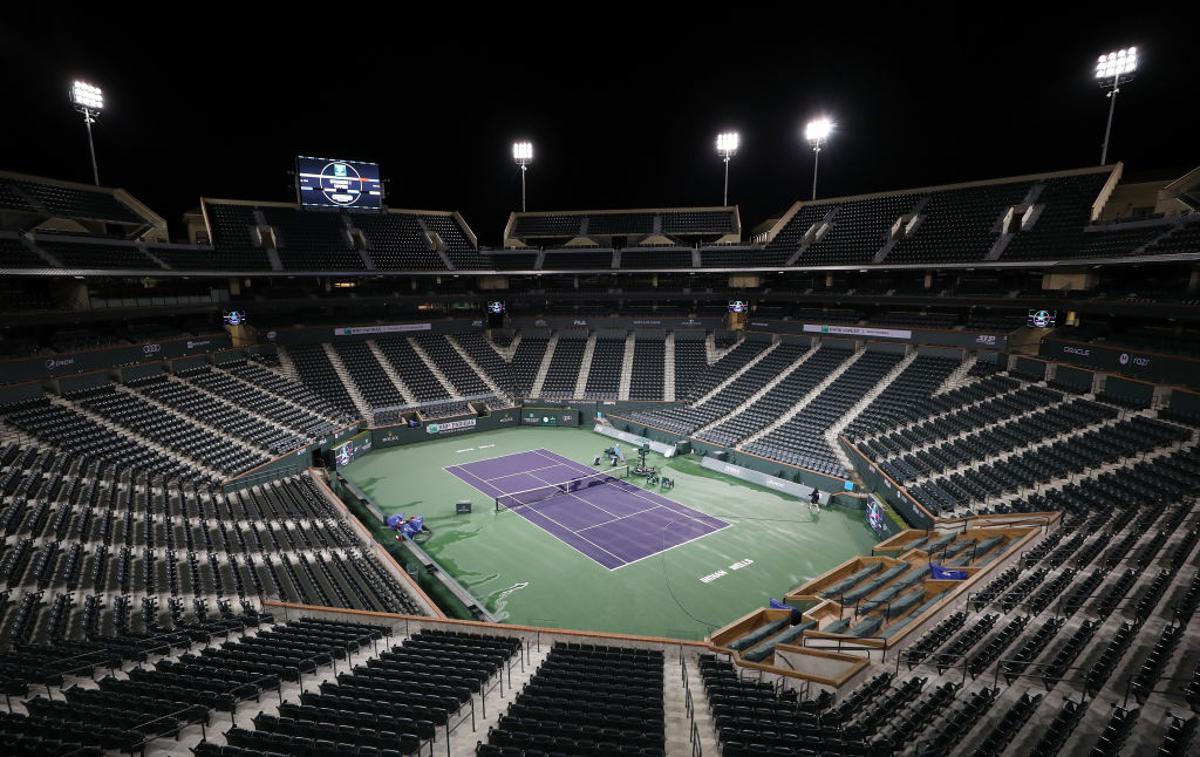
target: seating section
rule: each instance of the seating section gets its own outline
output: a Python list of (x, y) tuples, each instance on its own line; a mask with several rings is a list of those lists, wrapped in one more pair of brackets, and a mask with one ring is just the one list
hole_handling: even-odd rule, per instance
[(20, 239), (12, 237), (0, 237), (0, 269), (17, 268), (44, 268), (48, 266), (48, 262), (23, 243)]
[(626, 335), (596, 337), (583, 398), (592, 399), (616, 399), (619, 391), (626, 347)]
[(674, 340), (674, 395), (677, 401), (689, 396), (691, 388), (695, 382), (708, 368), (705, 341), (700, 339), (681, 338), (677, 333)]
[(38, 181), (33, 179), (0, 178), (0, 207), (28, 212), (38, 212), (51, 217), (79, 219), (138, 225), (145, 224), (145, 220), (118, 199), (111, 191), (98, 188), (86, 188), (79, 186), (65, 186), (55, 183)]
[(400, 378), (419, 402), (434, 402), (449, 399), (450, 395), (413, 348), (407, 337), (400, 335), (384, 335), (375, 340), (379, 350), (387, 359)]
[(832, 210), (832, 219), (828, 232), (805, 248), (797, 260), (801, 265), (869, 264), (888, 242), (890, 229), (899, 217), (913, 212), (921, 199), (917, 194), (895, 194), (838, 203)]
[[(486, 686), (504, 672), (512, 656), (520, 651), (520, 642), (506, 637), (442, 631), (424, 630), (387, 650), (371, 654), (368, 659), (313, 690), (300, 692), (298, 703), (288, 700), (279, 706), (277, 715), (261, 712), (253, 718), (253, 730), (235, 727), (226, 733), (226, 740), (235, 747), (262, 753), (344, 754), (381, 756), (426, 754), (436, 740), (445, 740), (467, 719), (475, 717), (473, 695), (483, 693)], [(368, 635), (390, 630), (386, 628), (308, 619), (292, 639), (306, 643), (313, 632), (332, 643), (362, 646)], [(195, 751), (198, 757), (224, 755), (226, 749), (202, 742)], [(352, 648), (333, 647), (334, 657), (344, 658)]]
[(364, 269), (363, 260), (350, 244), (350, 236), (340, 213), (336, 213), (280, 207), (264, 207), (261, 211), (264, 219), (275, 231), (275, 240), (279, 258), (285, 270), (308, 271), (315, 270), (358, 271)]
[(891, 427), (901, 420), (909, 417), (914, 406), (933, 395), (935, 391), (961, 363), (958, 359), (929, 355), (918, 355), (855, 419), (846, 430), (846, 435), (855, 440), (872, 433)]
[(445, 270), (445, 264), (432, 246), (416, 215), (393, 213), (370, 214), (354, 214), (352, 224), (363, 233), (376, 270), (383, 271), (433, 270)]
[(272, 424), (261, 417), (247, 412), (248, 408), (224, 401), (219, 395), (211, 394), (184, 380), (172, 379), (164, 375), (128, 382), (126, 386), (134, 388), (141, 394), (199, 421), (209, 428), (218, 429), (273, 455), (278, 455), (304, 445), (304, 441), (295, 430)]
[(214, 253), (218, 260), (225, 261), (233, 259), (238, 261), (237, 270), (270, 270), (272, 267), (265, 249), (260, 243), (254, 232), (258, 224), (253, 206), (206, 202), (204, 207)]
[(741, 411), (701, 434), (700, 438), (726, 446), (735, 446), (754, 434), (759, 433), (790, 410), (851, 355), (851, 350), (834, 347), (820, 347), (816, 352), (808, 356), (806, 360), (760, 397)]
[(513, 378), (513, 384), (518, 394), (529, 397), (550, 341), (550, 336), (523, 336), (517, 346), (511, 362), (511, 370)]
[[(629, 394), (629, 399), (633, 401), (659, 401), (664, 399), (664, 371), (666, 347), (662, 338), (656, 336), (636, 335), (634, 342), (634, 350), (632, 358), (632, 371)], [(678, 372), (678, 352), (676, 358), (676, 369)]]
[(600, 251), (573, 250), (571, 251), (549, 251), (544, 254), (542, 266), (542, 270), (607, 270), (612, 268), (613, 260), (613, 254), (612, 250)]
[(552, 399), (574, 398), (577, 381), (588, 339), (585, 335), (564, 336), (559, 335), (541, 390), (540, 397)]
[(409, 404), (380, 365), (378, 360), (366, 342), (344, 342), (333, 342), (334, 348), (358, 390), (373, 410), (392, 409)]
[(1083, 174), (1046, 180), (1034, 204), (1040, 212), (1032, 228), (1016, 233), (1002, 253), (1000, 260), (1050, 260), (1075, 256), (1085, 242), (1084, 228), (1090, 220), (1093, 205), (1108, 177), (1106, 172)]
[(444, 253), (456, 270), (489, 269), (487, 261), (480, 255), (477, 248), (453, 216), (424, 214), (419, 217), (428, 230), (438, 235), (444, 244)]
[[(984, 259), (999, 237), (1003, 217), (1010, 208), (1023, 202), (1031, 187), (1031, 182), (1015, 182), (935, 192), (919, 211), (920, 224), (911, 235), (897, 241), (885, 258), (888, 263), (934, 263)], [(1080, 227), (1087, 221), (1086, 216), (1079, 219)]]
[(319, 397), (347, 417), (358, 417), (360, 413), (330, 361), (321, 344), (290, 345), (286, 350), (286, 354), (295, 368), (301, 381)]
[(149, 401), (141, 394), (128, 389), (122, 390), (109, 386), (79, 393), (70, 397), (72, 401), (94, 414), (152, 441), (166, 449), (189, 458), (225, 475), (232, 475), (254, 467), (271, 459), (266, 452), (255, 450), (251, 445), (234, 443), (227, 433), (190, 420), (183, 413), (173, 414), (163, 410), (167, 405)]
[(503, 391), (513, 394), (517, 393), (511, 368), (504, 360), (488, 340), (477, 332), (459, 332), (450, 337), (457, 343), (476, 365), (482, 371)]
[(746, 451), (775, 460), (837, 476), (845, 476), (846, 472), (824, 436), (825, 432), (846, 414), (854, 404), (879, 383), (902, 359), (902, 355), (866, 351), (816, 397), (788, 420), (764, 436), (745, 446)]
[(486, 743), (481, 743), (475, 753), (480, 757), (504, 757), (511, 754), (628, 755), (655, 757), (665, 756), (664, 659), (662, 651), (619, 647), (556, 642), (532, 679), (525, 686), (496, 725), (488, 731)]
[(472, 397), (491, 394), (491, 390), (475, 371), (451, 345), (446, 336), (429, 334), (414, 336), (415, 341), (444, 375), (454, 388), (457, 396)]
[(148, 256), (135, 243), (111, 240), (107, 241), (77, 240), (71, 241), (67, 238), (56, 239), (43, 234), (34, 239), (36, 244), (55, 259), (65, 268), (85, 270), (125, 269), (136, 270), (161, 270), (162, 266)]
[(764, 384), (787, 369), (807, 351), (807, 345), (781, 343), (769, 346), (761, 354), (761, 359), (747, 367), (739, 374), (713, 394), (700, 398), (704, 400), (691, 405), (667, 408), (632, 414), (635, 419), (682, 436), (690, 435), (728, 415), (762, 388)]

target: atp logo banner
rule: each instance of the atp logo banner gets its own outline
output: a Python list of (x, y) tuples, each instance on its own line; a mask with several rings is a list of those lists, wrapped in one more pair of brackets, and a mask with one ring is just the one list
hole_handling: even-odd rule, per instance
[(476, 427), (476, 418), (467, 419), (442, 423), (432, 423), (425, 426), (426, 433), (433, 435), (456, 432)]

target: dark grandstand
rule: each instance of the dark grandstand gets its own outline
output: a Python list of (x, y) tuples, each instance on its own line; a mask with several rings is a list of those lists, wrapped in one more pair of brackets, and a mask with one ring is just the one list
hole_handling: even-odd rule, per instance
[[(152, 192), (0, 170), (0, 671), (0, 738), (11, 755), (173, 754), (218, 757), (277, 755), (548, 757), (618, 755), (1195, 755), (1200, 739), (1200, 643), (1191, 622), (1200, 604), (1200, 168), (1139, 175), (1119, 161), (977, 177), (963, 155), (962, 181), (825, 197), (789, 196), (774, 217), (745, 217), (737, 204), (512, 211), (502, 228), (474, 227), (457, 207), (355, 209), (253, 196), (196, 198), (181, 227), (155, 212)], [(549, 423), (554, 412), (701, 464), (717, 461), (764, 488), (815, 494), (812, 505), (880, 513), (872, 551), (805, 577), (779, 601), (742, 617), (717, 617), (702, 641), (501, 622), (419, 546), (390, 532), (374, 502), (339, 472), (353, 456), (449, 430)]]

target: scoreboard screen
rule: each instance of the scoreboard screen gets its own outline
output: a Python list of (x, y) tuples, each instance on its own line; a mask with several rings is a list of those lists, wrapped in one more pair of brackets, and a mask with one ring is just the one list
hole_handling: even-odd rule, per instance
[(1057, 322), (1057, 310), (1034, 309), (1032, 308), (1028, 310), (1027, 323), (1027, 328), (1052, 328), (1056, 326)]
[(748, 312), (749, 308), (749, 304), (747, 301), (737, 300), (733, 300), (728, 302), (728, 310), (732, 313), (739, 314)]
[(382, 210), (383, 194), (378, 164), (362, 162), (299, 156), (297, 160), (297, 178), (298, 200), (302, 206)]

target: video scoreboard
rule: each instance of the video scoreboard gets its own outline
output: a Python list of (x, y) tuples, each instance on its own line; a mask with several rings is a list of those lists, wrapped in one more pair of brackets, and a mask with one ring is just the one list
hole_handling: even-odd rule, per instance
[(297, 183), (298, 201), (304, 207), (348, 208), (367, 210), (381, 210), (383, 206), (383, 193), (378, 164), (374, 163), (301, 156), (297, 158)]

